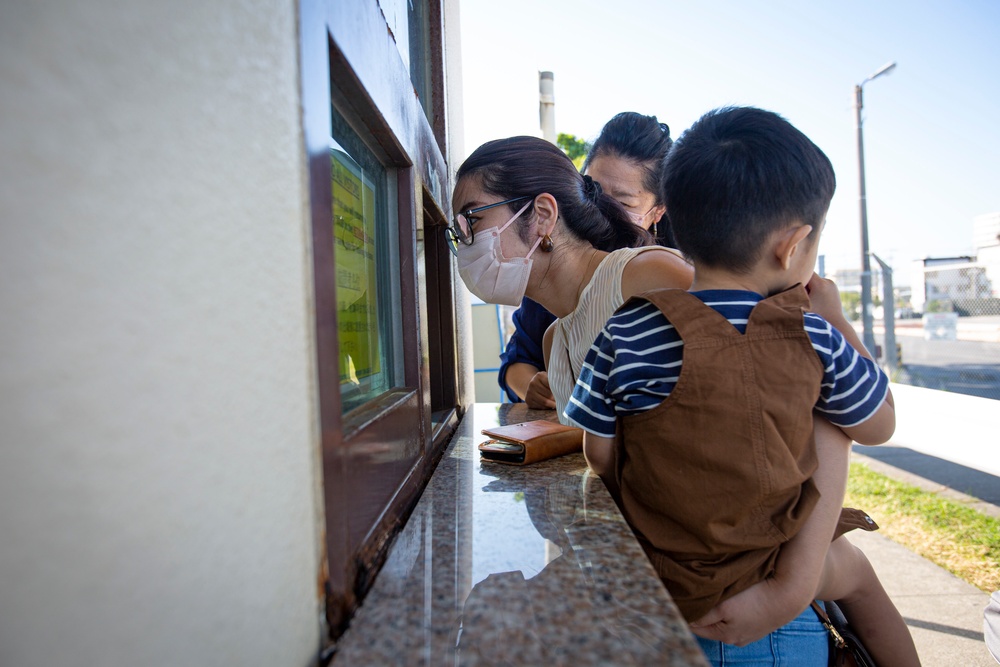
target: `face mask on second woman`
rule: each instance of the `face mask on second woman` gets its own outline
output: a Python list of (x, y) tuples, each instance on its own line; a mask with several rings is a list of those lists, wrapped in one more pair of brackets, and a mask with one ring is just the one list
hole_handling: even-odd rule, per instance
[(540, 236), (524, 258), (503, 258), (499, 235), (512, 224), (534, 201), (529, 201), (502, 226), (495, 227), (475, 235), (472, 245), (458, 247), (457, 258), (459, 273), (463, 281), (472, 293), (487, 303), (515, 306), (520, 304), (525, 292), (532, 263), (531, 256), (541, 241)]
[(630, 211), (625, 211), (633, 223), (634, 224), (643, 228), (644, 229), (648, 229), (650, 225), (646, 225), (646, 218), (654, 208), (652, 208), (641, 214)]

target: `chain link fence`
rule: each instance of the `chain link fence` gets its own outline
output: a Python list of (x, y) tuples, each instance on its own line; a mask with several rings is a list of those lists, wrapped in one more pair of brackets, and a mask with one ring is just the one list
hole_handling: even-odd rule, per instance
[[(873, 274), (873, 293), (880, 296), (874, 299), (873, 331), (880, 354), (880, 361), (895, 382), (946, 391), (1000, 400), (1000, 262), (992, 263), (961, 257), (916, 262), (908, 278), (909, 286), (895, 287), (893, 283), (902, 283), (902, 275), (894, 278), (892, 269), (879, 260), (877, 269)], [(893, 308), (885, 308), (891, 294)]]

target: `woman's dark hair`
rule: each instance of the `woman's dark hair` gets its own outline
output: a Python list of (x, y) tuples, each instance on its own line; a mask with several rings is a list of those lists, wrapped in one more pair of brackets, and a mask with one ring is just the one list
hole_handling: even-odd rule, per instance
[[(668, 124), (659, 122), (656, 116), (649, 116), (633, 112), (621, 112), (606, 123), (591, 148), (583, 165), (584, 173), (594, 158), (602, 156), (624, 159), (640, 166), (644, 172), (643, 188), (654, 195), (656, 205), (663, 205), (660, 187), (662, 164), (673, 143)], [(656, 243), (670, 247), (676, 247), (666, 213), (656, 223)]]
[(813, 226), (812, 239), (818, 234), (836, 187), (834, 171), (830, 160), (812, 141), (778, 114), (750, 107), (727, 107), (708, 112), (678, 139), (664, 164), (662, 189), (680, 249), (692, 260), (710, 266), (720, 266), (743, 273), (754, 267), (769, 236), (789, 225), (800, 223)]
[[(478, 176), (484, 191), (504, 199), (548, 193), (554, 197), (565, 225), (573, 235), (599, 249), (609, 251), (621, 248), (648, 245), (652, 243), (651, 235), (633, 224), (621, 204), (603, 192), (599, 184), (581, 175), (567, 155), (558, 147), (540, 138), (528, 136), (517, 136), (488, 142), (477, 148), (463, 163), (456, 174), (456, 182), (471, 176)], [(517, 224), (523, 241), (528, 242), (526, 225)], [(522, 206), (523, 201), (507, 205), (513, 214)]]

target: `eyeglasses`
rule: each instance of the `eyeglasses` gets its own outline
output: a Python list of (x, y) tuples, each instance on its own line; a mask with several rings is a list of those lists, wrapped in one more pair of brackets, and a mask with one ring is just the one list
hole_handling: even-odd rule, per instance
[(449, 248), (453, 254), (458, 255), (458, 242), (471, 246), (474, 240), (474, 233), (473, 226), (478, 219), (474, 214), (496, 207), (533, 198), (529, 196), (523, 196), (467, 210), (455, 216), (452, 225), (445, 228), (445, 233)]

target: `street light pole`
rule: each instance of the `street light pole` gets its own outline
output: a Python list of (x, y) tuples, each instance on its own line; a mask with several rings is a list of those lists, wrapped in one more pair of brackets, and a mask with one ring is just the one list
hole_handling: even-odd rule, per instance
[(859, 197), (861, 244), (861, 297), (863, 336), (863, 344), (874, 358), (876, 354), (876, 347), (873, 329), (873, 310), (871, 290), (871, 269), (869, 251), (863, 143), (862, 125), (863, 89), (864, 84), (893, 70), (897, 64), (892, 61), (854, 87), (855, 99), (856, 126), (859, 172)]

